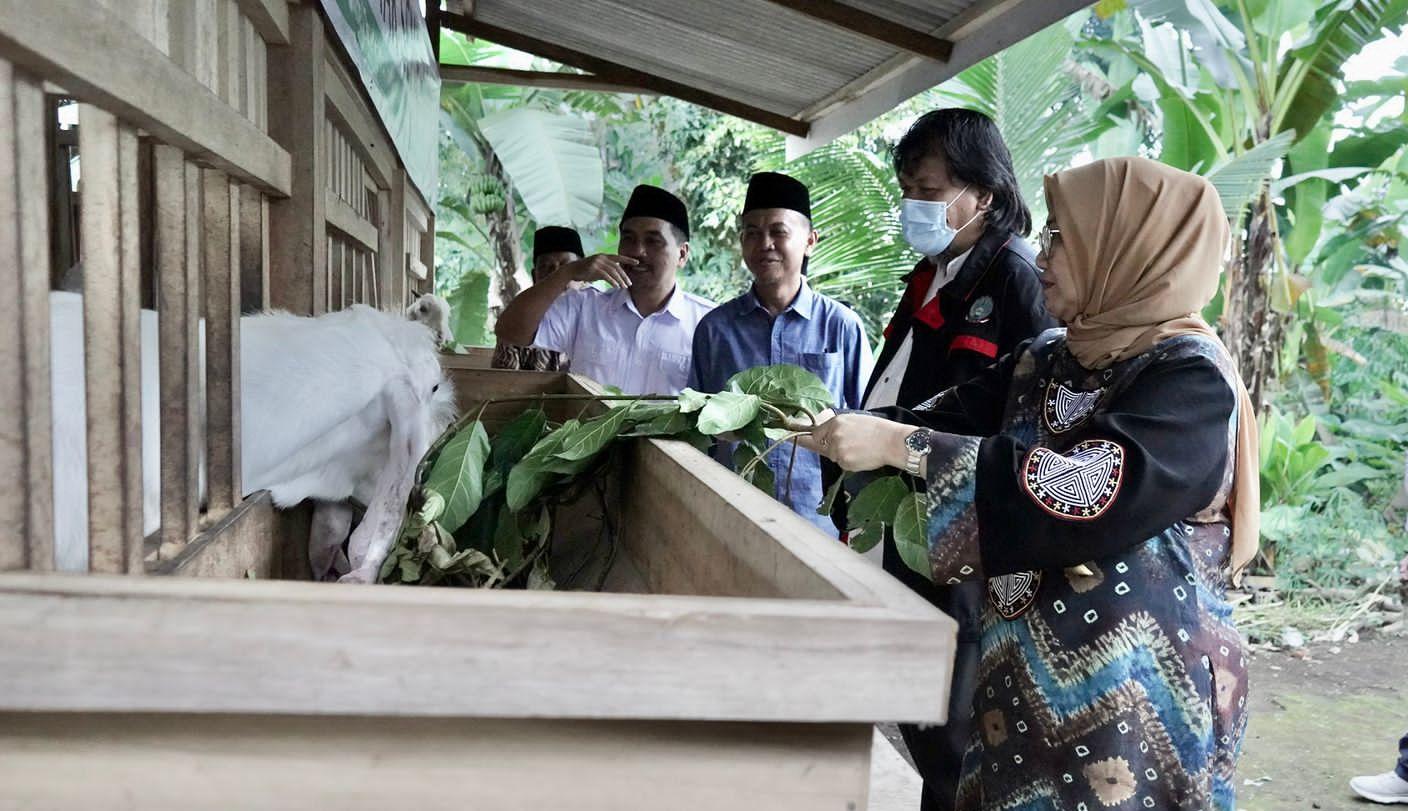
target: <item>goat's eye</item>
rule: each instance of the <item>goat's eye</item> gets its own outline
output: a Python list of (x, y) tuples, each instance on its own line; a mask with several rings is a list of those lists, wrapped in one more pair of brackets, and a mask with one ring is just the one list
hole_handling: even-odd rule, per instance
[(439, 384), (435, 384), (432, 388), (432, 394), (438, 392), (439, 386)]

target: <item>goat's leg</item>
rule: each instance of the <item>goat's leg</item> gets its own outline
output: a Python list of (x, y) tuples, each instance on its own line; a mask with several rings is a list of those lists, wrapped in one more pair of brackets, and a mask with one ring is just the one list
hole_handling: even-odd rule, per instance
[(308, 550), (311, 573), (315, 581), (329, 579), (331, 573), (344, 574), (351, 568), (341, 548), (348, 535), (353, 517), (353, 510), (350, 504), (343, 502), (317, 501), (314, 510)]
[(415, 467), (428, 446), (423, 412), (426, 404), (416, 396), (408, 379), (399, 379), (391, 383), (382, 393), (390, 425), (390, 445), (386, 463), (377, 476), (374, 493), (361, 522), (349, 541), (349, 559), (353, 570), (340, 578), (341, 582), (371, 583), (375, 581), (400, 526), (407, 499), (414, 482)]

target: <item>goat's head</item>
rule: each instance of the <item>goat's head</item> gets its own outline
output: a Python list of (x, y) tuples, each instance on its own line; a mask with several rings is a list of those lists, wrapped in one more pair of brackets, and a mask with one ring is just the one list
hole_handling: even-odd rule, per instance
[(406, 318), (426, 325), (435, 335), (438, 343), (443, 344), (453, 341), (454, 337), (450, 327), (450, 308), (448, 302), (436, 295), (427, 293), (419, 297), (406, 311)]

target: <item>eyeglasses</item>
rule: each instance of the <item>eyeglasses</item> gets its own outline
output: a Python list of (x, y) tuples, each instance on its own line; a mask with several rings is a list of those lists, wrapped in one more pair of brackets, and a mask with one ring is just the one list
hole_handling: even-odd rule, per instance
[(1060, 228), (1047, 223), (1042, 229), (1039, 235), (1039, 245), (1041, 253), (1049, 256), (1052, 246), (1059, 237), (1061, 232)]

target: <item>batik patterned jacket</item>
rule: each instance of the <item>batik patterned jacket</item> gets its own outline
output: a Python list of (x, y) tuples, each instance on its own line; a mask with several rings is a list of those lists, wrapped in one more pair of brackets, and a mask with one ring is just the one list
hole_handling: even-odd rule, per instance
[[(913, 413), (916, 422), (985, 440), (936, 433), (929, 468), (931, 562), (936, 583), (984, 577), (988, 586), (972, 744), (964, 763), (960, 809), (1233, 809), (1232, 777), (1245, 723), (1246, 654), (1225, 598), (1231, 540), (1225, 507), (1231, 483), (1237, 405), (1225, 351), (1200, 336), (1180, 336), (1101, 372), (1085, 370), (1069, 354), (1062, 330), (1050, 330), (982, 375), (939, 396)], [(978, 543), (953, 543), (974, 536), (953, 528), (977, 515)], [(976, 453), (975, 477), (963, 474), (971, 467), (948, 462)]]

